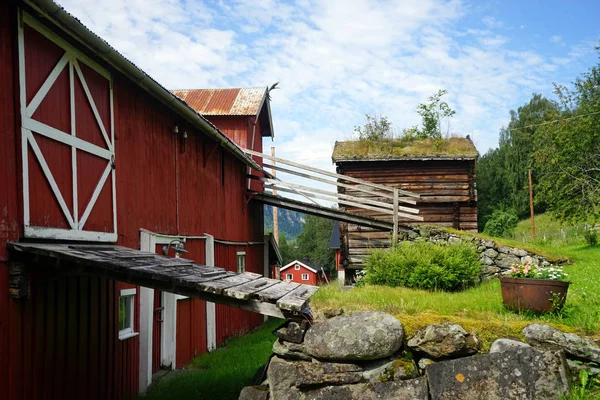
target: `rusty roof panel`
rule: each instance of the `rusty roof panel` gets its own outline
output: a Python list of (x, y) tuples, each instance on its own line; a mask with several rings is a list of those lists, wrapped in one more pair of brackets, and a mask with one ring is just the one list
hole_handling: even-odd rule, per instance
[(265, 100), (267, 93), (267, 87), (255, 87), (251, 88), (219, 89), (204, 89), (174, 90), (173, 93), (184, 101), (202, 115), (213, 116), (221, 115), (236, 116), (257, 116)]

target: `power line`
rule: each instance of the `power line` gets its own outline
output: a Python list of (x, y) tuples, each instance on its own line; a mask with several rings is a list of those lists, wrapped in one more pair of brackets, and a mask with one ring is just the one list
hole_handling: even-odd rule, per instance
[(600, 114), (600, 111), (590, 113), (575, 116), (549, 121), (547, 121), (542, 123), (529, 125), (522, 127), (514, 128), (510, 129), (506, 129), (507, 131), (511, 131), (524, 129), (553, 123), (565, 121), (572, 119), (588, 116), (593, 115)]

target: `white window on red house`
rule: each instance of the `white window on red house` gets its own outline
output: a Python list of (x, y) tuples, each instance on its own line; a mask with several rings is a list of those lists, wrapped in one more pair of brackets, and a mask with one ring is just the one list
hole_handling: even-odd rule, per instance
[(295, 265), (295, 270), (300, 270), (300, 265), (298, 264)]
[(288, 274), (290, 273), (286, 274), (286, 280), (290, 281), (293, 280), (293, 274)]
[(309, 280), (308, 274), (307, 273), (303, 273), (302, 276), (302, 280), (305, 281)]
[(237, 252), (237, 272), (240, 273), (244, 273), (245, 271), (245, 257), (246, 253), (244, 252)]
[(120, 291), (119, 304), (119, 339), (122, 340), (138, 335), (134, 330), (134, 314), (135, 302), (136, 288), (132, 289), (125, 289)]

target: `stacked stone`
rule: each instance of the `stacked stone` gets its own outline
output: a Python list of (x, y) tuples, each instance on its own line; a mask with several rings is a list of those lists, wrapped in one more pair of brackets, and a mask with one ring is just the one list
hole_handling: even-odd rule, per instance
[[(429, 325), (416, 332), (414, 336), (406, 340), (403, 326), (394, 316), (380, 312), (358, 312), (346, 315), (340, 315), (308, 327), (308, 323), (290, 322), (275, 332), (279, 338), (273, 347), (273, 355), (267, 368), (267, 380), (263, 385), (244, 388), (240, 396), (240, 400), (371, 399), (452, 399), (458, 398), (515, 399), (558, 399), (569, 394), (570, 374), (586, 367), (593, 375), (593, 364), (600, 361), (600, 349), (594, 341), (558, 331), (545, 325), (530, 325), (522, 331), (530, 344), (500, 338), (493, 344), (489, 354), (478, 354), (482, 345), (474, 333), (468, 333), (459, 325)], [(570, 366), (564, 354), (580, 361), (587, 357), (588, 364), (578, 362)]]
[[(423, 238), (435, 243), (454, 243), (467, 242), (472, 243), (477, 250), (482, 265), (481, 280), (487, 280), (500, 275), (505, 274), (509, 271), (513, 264), (527, 263), (527, 262), (544, 267), (551, 265), (546, 258), (542, 256), (520, 248), (498, 245), (492, 240), (481, 239), (467, 234), (461, 235), (454, 234), (440, 229), (425, 227), (415, 227), (401, 234), (401, 239), (405, 240), (414, 241)], [(566, 259), (558, 263), (566, 262)]]

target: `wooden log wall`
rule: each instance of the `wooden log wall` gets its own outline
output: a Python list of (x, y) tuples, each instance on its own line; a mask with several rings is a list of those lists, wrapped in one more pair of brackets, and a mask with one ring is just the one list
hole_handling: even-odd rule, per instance
[[(411, 226), (417, 224), (424, 224), (450, 227), (473, 232), (477, 232), (477, 196), (475, 184), (475, 160), (431, 160), (427, 161), (398, 161), (352, 162), (337, 163), (337, 173), (420, 194), (421, 197), (416, 206), (425, 220), (421, 223), (399, 217), (399, 225)], [(373, 248), (389, 247), (391, 242), (391, 232), (362, 227), (354, 224), (340, 223), (342, 263), (349, 269), (363, 269), (364, 260)], [(391, 221), (393, 216), (353, 207), (342, 207), (346, 211), (383, 220)], [(390, 202), (390, 200), (349, 188), (338, 188), (339, 192), (358, 197), (368, 197), (375, 201)]]

